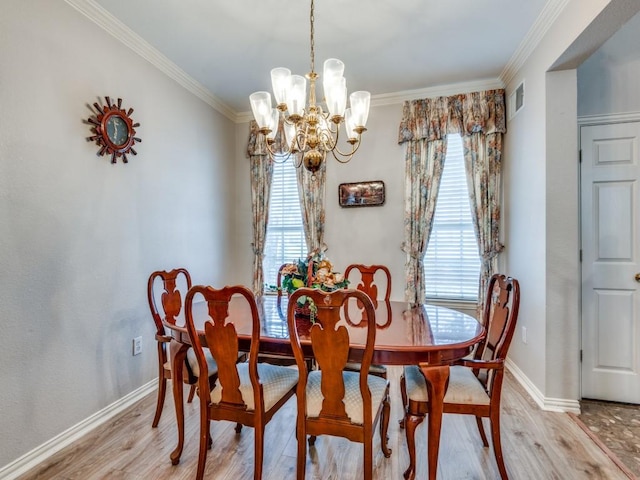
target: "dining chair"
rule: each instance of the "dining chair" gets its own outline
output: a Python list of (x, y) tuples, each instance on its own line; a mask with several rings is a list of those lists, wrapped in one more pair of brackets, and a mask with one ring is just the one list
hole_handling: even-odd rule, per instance
[[(172, 337), (166, 333), (164, 322), (175, 325), (176, 319), (182, 311), (182, 300), (188, 289), (192, 286), (190, 274), (185, 268), (178, 268), (170, 271), (156, 271), (151, 274), (148, 280), (147, 291), (149, 305), (156, 329), (156, 335), (158, 358), (158, 394), (155, 414), (151, 427), (157, 427), (162, 414), (166, 393), (167, 380), (172, 380), (171, 363), (168, 357), (167, 347)], [(190, 391), (187, 402), (193, 401), (199, 369), (193, 352), (191, 348), (187, 353), (186, 369), (184, 369), (183, 382), (190, 385)], [(216, 376), (217, 370), (210, 353), (207, 357), (209, 362), (209, 376)], [(156, 303), (159, 297), (160, 302)]]
[[(374, 265), (352, 264), (345, 269), (344, 276), (350, 280), (352, 286), (355, 280), (359, 283), (356, 287), (350, 287), (364, 292), (371, 298), (374, 308), (377, 308), (378, 302), (381, 299), (386, 301), (390, 300), (392, 281), (389, 269), (383, 265)], [(379, 291), (379, 284), (382, 283), (384, 294)]]
[[(472, 358), (465, 358), (450, 367), (449, 381), (444, 400), (444, 413), (450, 413), (474, 415), (483, 445), (488, 448), (488, 441), (484, 430), (482, 418), (488, 417), (490, 422), (493, 450), (500, 475), (503, 480), (508, 478), (501, 447), (500, 428), (501, 393), (503, 381), (505, 359), (514, 333), (518, 315), (520, 296), (518, 280), (496, 273), (490, 280), (483, 314), (485, 322), (486, 335), (478, 345)], [(405, 474), (405, 478), (413, 478), (415, 474), (415, 430), (429, 412), (429, 395), (426, 382), (419, 366), (405, 366), (401, 378), (401, 393), (405, 414), (404, 420), (400, 425), (406, 429), (407, 444), (409, 451), (410, 465)]]
[[(209, 424), (211, 420), (226, 420), (238, 423), (236, 430), (239, 434), (242, 424), (255, 428), (254, 479), (262, 478), (265, 426), (295, 392), (298, 379), (297, 369), (257, 362), (260, 338), (260, 320), (254, 293), (244, 286), (227, 286), (219, 290), (209, 286), (193, 286), (187, 294), (185, 304), (187, 331), (201, 372), (208, 370), (208, 364), (202, 340), (195, 326), (192, 313), (194, 298), (202, 297), (206, 303), (209, 317), (204, 324), (204, 340), (218, 367), (218, 379), (211, 390), (203, 374), (198, 380), (198, 393), (200, 408), (200, 438), (197, 475), (198, 480), (203, 479), (209, 442)], [(234, 295), (243, 297), (250, 309), (252, 318), (252, 333), (248, 361), (241, 363), (236, 362), (239, 354), (237, 333), (234, 324), (228, 321), (229, 303)]]
[[(380, 311), (377, 315), (378, 328), (384, 328), (389, 326), (391, 321), (391, 309), (389, 303), (392, 283), (390, 271), (385, 265), (378, 265), (350, 264), (345, 270), (344, 275), (349, 280), (352, 287), (363, 292), (369, 296), (372, 301), (374, 308), (377, 309), (380, 301), (386, 302), (386, 319), (381, 318)], [(354, 314), (353, 309), (345, 308), (345, 315), (349, 324), (358, 324), (359, 322), (366, 321), (362, 304), (358, 302), (360, 316), (357, 320), (352, 318)], [(387, 379), (387, 368), (383, 365), (372, 365), (369, 372)], [(345, 369), (353, 371), (359, 371), (360, 365), (355, 362), (350, 362)], [(356, 282), (358, 286), (353, 286)]]
[[(307, 434), (313, 438), (324, 434), (343, 437), (363, 444), (364, 452), (364, 479), (372, 479), (373, 465), (373, 438), (375, 427), (379, 422), (381, 449), (386, 458), (392, 454), (387, 444), (387, 433), (390, 409), (389, 402), (389, 381), (369, 373), (376, 337), (375, 314), (371, 299), (361, 291), (350, 289), (340, 289), (330, 293), (318, 289), (300, 288), (293, 293), (288, 306), (287, 317), (291, 344), (300, 375), (297, 390), (297, 415), (296, 432), (298, 448), (297, 455), (297, 480), (305, 479)], [(370, 320), (366, 327), (366, 345), (362, 355), (362, 367), (359, 372), (345, 371), (350, 347), (349, 333), (345, 325), (340, 325), (342, 307), (351, 297), (361, 301)], [(298, 331), (295, 310), (296, 299), (304, 294), (312, 299), (316, 307), (314, 322), (304, 335)], [(312, 371), (308, 370), (301, 342), (301, 335), (305, 336), (305, 344), (310, 342), (313, 355), (319, 368)]]
[[(259, 362), (264, 362), (284, 366), (290, 366), (295, 365), (295, 360), (292, 355), (280, 354), (274, 354), (260, 353), (258, 359)], [(283, 312), (282, 307), (282, 298), (283, 294), (282, 287), (283, 270), (287, 267), (292, 265), (295, 266), (295, 263), (284, 263), (279, 267), (276, 280), (277, 296), (277, 301), (276, 303), (279, 316), (284, 321), (286, 321), (286, 312)], [(307, 359), (310, 369), (313, 364), (313, 359)], [(287, 295), (285, 291), (283, 295)]]

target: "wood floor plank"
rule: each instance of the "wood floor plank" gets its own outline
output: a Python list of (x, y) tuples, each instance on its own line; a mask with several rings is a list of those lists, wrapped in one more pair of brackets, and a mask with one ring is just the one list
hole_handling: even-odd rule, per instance
[[(194, 478), (196, 472), (199, 428), (197, 400), (185, 407), (185, 448), (179, 465), (172, 466), (168, 455), (175, 446), (176, 434), (173, 406), (169, 395), (158, 429), (150, 428), (155, 406), (155, 392), (23, 476), (18, 480), (99, 480), (103, 479), (130, 480), (185, 480)], [(626, 476), (566, 414), (541, 411), (511, 376), (507, 374), (503, 393), (502, 440), (506, 466), (511, 480), (578, 480), (587, 479), (628, 480)], [(473, 418), (459, 415), (444, 415), (438, 474), (439, 480), (493, 480), (499, 477), (492, 450), (483, 447)], [(212, 422), (213, 448), (208, 452), (206, 478), (216, 480), (233, 480), (252, 477), (253, 467), (254, 432), (246, 426), (239, 435), (230, 422)], [(345, 480), (362, 478), (362, 446), (339, 438), (319, 437), (315, 447), (309, 448), (306, 466), (307, 478), (316, 480)], [(296, 408), (295, 398), (288, 402), (267, 426), (265, 434), (264, 480), (295, 479), (296, 459), (295, 418)], [(402, 411), (398, 385), (400, 369), (392, 366), (389, 370), (392, 404), (389, 431), (389, 445), (393, 451), (391, 458), (385, 459), (381, 452), (379, 435), (374, 439), (374, 476), (379, 479), (402, 479), (402, 474), (408, 463), (405, 434), (398, 426)], [(426, 445), (426, 423), (417, 428), (416, 436), (418, 457), (416, 478), (427, 478)]]

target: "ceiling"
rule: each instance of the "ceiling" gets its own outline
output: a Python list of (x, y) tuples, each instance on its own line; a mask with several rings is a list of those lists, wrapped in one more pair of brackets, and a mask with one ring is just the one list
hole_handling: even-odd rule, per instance
[[(344, 61), (348, 91), (369, 90), (373, 97), (483, 80), (496, 80), (503, 77), (506, 68), (543, 25), (543, 16), (563, 0), (397, 0), (317, 0), (315, 7), (315, 71), (321, 74), (323, 61), (331, 56)], [(298, 0), (92, 0), (107, 11), (101, 13), (122, 30), (121, 21), (140, 43), (138, 36), (202, 86), (224, 106), (237, 114), (250, 110), (248, 95), (257, 90), (271, 91), (270, 68), (282, 66), (290, 68), (293, 73), (304, 75), (310, 71), (310, 1)]]

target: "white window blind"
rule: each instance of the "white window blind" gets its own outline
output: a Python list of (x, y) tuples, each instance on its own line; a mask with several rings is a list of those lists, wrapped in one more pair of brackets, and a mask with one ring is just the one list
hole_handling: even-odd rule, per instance
[(266, 285), (275, 285), (278, 269), (282, 264), (295, 261), (306, 256), (306, 247), (304, 236), (295, 167), (290, 159), (284, 162), (280, 161), (274, 163), (274, 170), (271, 190), (266, 242), (263, 263), (264, 281)]
[(464, 163), (462, 141), (459, 134), (448, 134), (447, 152), (430, 239), (424, 261), (426, 292), (427, 298), (434, 299), (477, 301), (479, 281), (480, 263), (478, 248), (473, 226)]

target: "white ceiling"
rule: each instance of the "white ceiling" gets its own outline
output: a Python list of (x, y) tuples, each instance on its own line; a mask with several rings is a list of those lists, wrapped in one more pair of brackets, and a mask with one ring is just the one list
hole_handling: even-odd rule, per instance
[[(331, 56), (344, 61), (348, 91), (369, 90), (373, 97), (466, 82), (498, 79), (540, 29), (544, 29), (545, 16), (565, 2), (561, 0), (315, 0), (315, 70), (321, 74), (323, 61)], [(298, 0), (86, 0), (105, 8), (103, 14), (113, 22), (122, 23), (199, 83), (222, 104), (236, 113), (250, 111), (248, 96), (257, 89), (271, 91), (270, 71), (273, 67), (284, 66), (299, 74), (306, 74), (310, 69), (310, 1)]]

